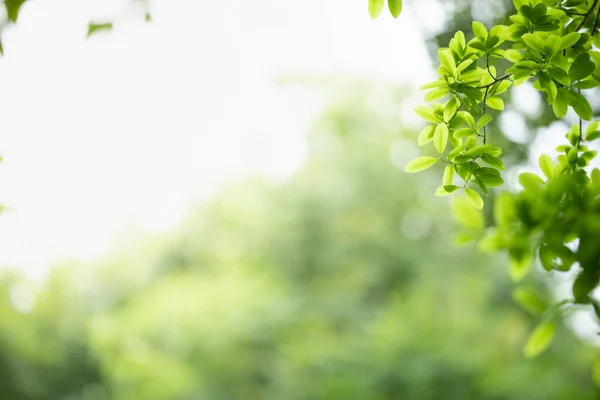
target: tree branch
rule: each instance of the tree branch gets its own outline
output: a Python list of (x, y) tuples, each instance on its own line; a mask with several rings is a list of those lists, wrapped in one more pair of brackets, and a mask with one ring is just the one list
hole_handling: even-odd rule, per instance
[(494, 81), (488, 84), (476, 87), (478, 88), (476, 89), (487, 89), (494, 85), (495, 84), (501, 81), (508, 79), (512, 74), (506, 74), (498, 78), (494, 79)]
[(592, 5), (588, 11), (584, 16), (582, 20), (575, 30), (575, 32), (579, 31), (583, 26), (586, 22), (589, 17), (593, 12), (599, 0), (594, 0), (593, 4)]

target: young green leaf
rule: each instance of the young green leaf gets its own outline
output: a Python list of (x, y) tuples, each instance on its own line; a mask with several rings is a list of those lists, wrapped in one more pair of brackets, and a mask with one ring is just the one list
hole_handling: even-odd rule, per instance
[(427, 143), (433, 139), (434, 132), (436, 126), (434, 125), (429, 125), (422, 129), (418, 136), (418, 145), (421, 146)]
[(488, 37), (488, 32), (486, 28), (481, 22), (477, 21), (473, 21), (472, 24), (472, 29), (475, 36), (484, 39)]
[(388, 5), (391, 15), (395, 18), (396, 18), (401, 14), (402, 8), (402, 4), (403, 6), (402, 0), (388, 0)]
[(577, 32), (571, 32), (562, 37), (561, 40), (560, 50), (563, 50), (571, 47), (576, 44), (579, 40), (581, 36), (581, 34)]
[(16, 22), (19, 15), (20, 10), (21, 6), (25, 3), (26, 0), (5, 0), (4, 2), (7, 15), (9, 21)]
[(478, 209), (482, 209), (484, 204), (484, 202), (480, 195), (474, 190), (469, 188), (465, 188), (465, 194), (467, 199), (472, 206)]
[(368, 7), (369, 13), (371, 17), (373, 20), (377, 18), (380, 14), (383, 9), (384, 5), (384, 0), (369, 0)]
[(535, 34), (530, 33), (526, 33), (521, 37), (523, 41), (527, 46), (536, 51), (540, 53), (544, 53), (544, 42), (540, 37)]
[(436, 123), (440, 122), (439, 121), (439, 120), (435, 115), (432, 108), (422, 105), (420, 105), (414, 108), (414, 112), (420, 117), (426, 121)]
[(599, 124), (600, 126), (600, 121), (594, 121), (590, 123), (589, 123), (586, 129), (586, 134), (588, 134), (594, 131), (598, 130)]
[(405, 168), (405, 172), (412, 173), (419, 172), (429, 168), (435, 164), (438, 160), (437, 158), (428, 156), (422, 156), (416, 158), (412, 160), (407, 164)]
[(109, 22), (110, 23), (89, 23), (88, 28), (87, 37), (89, 37), (101, 31), (108, 31), (112, 30), (113, 26), (113, 24)]
[(589, 103), (586, 98), (582, 95), (576, 92), (571, 92), (572, 96), (575, 98), (575, 102), (570, 104), (579, 117), (585, 120), (591, 120), (593, 116), (593, 112), (591, 107)]
[(581, 80), (587, 77), (594, 72), (595, 64), (590, 60), (590, 56), (586, 53), (582, 53), (576, 58), (570, 66), (569, 70), (569, 74), (571, 81), (576, 81)]
[(452, 54), (452, 51), (449, 49), (442, 49), (438, 51), (438, 55), (441, 65), (448, 71), (452, 74), (456, 74), (457, 66), (456, 68), (456, 63)]
[(596, 130), (597, 131), (593, 131), (586, 134), (585, 140), (590, 141), (600, 138), (600, 131)]
[(435, 193), (436, 196), (447, 196), (459, 189), (459, 187), (455, 185), (445, 185), (438, 188)]
[(448, 122), (453, 118), (457, 111), (460, 106), (460, 104), (459, 100), (455, 97), (454, 97), (446, 103), (444, 110), (444, 121)]
[(530, 337), (524, 349), (524, 353), (526, 357), (531, 358), (535, 357), (543, 352), (548, 348), (555, 336), (556, 327), (553, 322), (543, 322), (535, 328)]
[(492, 118), (489, 114), (484, 114), (478, 121), (476, 126), (476, 130), (478, 130), (482, 128), (490, 122), (491, 122)]
[(435, 129), (433, 139), (435, 148), (440, 154), (443, 153), (447, 145), (449, 134), (448, 126), (444, 123), (438, 123)]
[(541, 315), (545, 311), (547, 307), (546, 302), (541, 294), (537, 290), (527, 287), (517, 287), (513, 292), (512, 296), (515, 301), (524, 309), (534, 315)]
[(454, 166), (452, 165), (447, 165), (445, 168), (443, 176), (443, 181), (442, 185), (444, 186), (452, 184), (454, 176)]
[(493, 167), (503, 170), (504, 170), (505, 167), (503, 161), (496, 157), (489, 154), (482, 154), (480, 158), (486, 163)]
[(504, 104), (503, 100), (499, 97), (487, 97), (486, 102), (487, 106), (493, 109), (498, 110), (503, 110), (504, 108)]
[(568, 106), (565, 95), (564, 94), (564, 89), (560, 89), (562, 90), (559, 90), (557, 95), (553, 103), (552, 104), (552, 108), (554, 113), (558, 118), (562, 118), (567, 114)]
[(539, 165), (542, 170), (542, 171), (547, 178), (550, 179), (554, 176), (554, 164), (550, 156), (546, 155), (547, 154), (542, 154), (539, 159)]
[(452, 204), (452, 214), (457, 223), (468, 230), (477, 231), (484, 227), (484, 220), (482, 211), (473, 207), (465, 197), (461, 196), (456, 196)]
[(558, 67), (552, 66), (550, 66), (546, 69), (555, 80), (563, 85), (568, 86), (570, 86), (571, 82), (571, 77), (570, 79), (569, 74), (562, 69)]
[(543, 184), (544, 186), (544, 182), (538, 175), (528, 172), (524, 172), (519, 175), (518, 179), (520, 183), (526, 191), (538, 192)]

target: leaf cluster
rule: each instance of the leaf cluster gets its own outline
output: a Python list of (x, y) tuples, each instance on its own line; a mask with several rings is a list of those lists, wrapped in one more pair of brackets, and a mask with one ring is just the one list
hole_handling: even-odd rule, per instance
[[(418, 146), (428, 146), (437, 154), (418, 157), (406, 166), (406, 172), (418, 172), (444, 163), (442, 180), (436, 195), (443, 196), (460, 193), (453, 201), (452, 212), (462, 229), (455, 239), (458, 244), (478, 239), (480, 249), (491, 251), (507, 251), (510, 257), (510, 274), (516, 282), (522, 280), (537, 257), (545, 270), (553, 273), (574, 271), (577, 276), (572, 287), (572, 296), (552, 306), (525, 287), (517, 288), (514, 299), (529, 311), (540, 315), (542, 319), (525, 348), (525, 355), (532, 356), (539, 354), (551, 343), (555, 328), (553, 317), (590, 303), (600, 319), (600, 308), (591, 295), (600, 283), (600, 170), (590, 168), (590, 162), (598, 155), (592, 144), (600, 138), (599, 121), (592, 121), (595, 113), (588, 100), (593, 89), (600, 87), (600, 26), (600, 2), (596, 0), (513, 0), (515, 11), (507, 24), (488, 27), (477, 21), (472, 21), (472, 33), (457, 31), (446, 47), (438, 49), (438, 80), (424, 85), (426, 105), (415, 107), (415, 113), (428, 123), (418, 135)], [(495, 201), (492, 228), (485, 229), (486, 223), (482, 209), (489, 189), (503, 185), (502, 147), (494, 145), (488, 124), (504, 107), (504, 96), (509, 89), (530, 82), (535, 89), (542, 93), (557, 119), (564, 119), (570, 107), (579, 120), (565, 135), (566, 143), (558, 147), (556, 156), (542, 155), (538, 162), (543, 175), (527, 172), (519, 175), (520, 191), (501, 193)], [(498, 72), (501, 65), (509, 66)]]

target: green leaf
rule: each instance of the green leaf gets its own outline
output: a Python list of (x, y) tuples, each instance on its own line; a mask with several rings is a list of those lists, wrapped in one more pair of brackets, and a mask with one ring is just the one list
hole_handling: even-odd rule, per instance
[(513, 281), (518, 282), (522, 280), (526, 275), (529, 271), (531, 267), (531, 256), (528, 254), (523, 254), (518, 257), (514, 257), (511, 253), (509, 268), (509, 275)]
[(468, 137), (474, 134), (475, 133), (472, 128), (462, 128), (455, 131), (454, 130), (453, 137), (456, 138), (463, 138)]
[(441, 154), (445, 149), (447, 145), (449, 134), (448, 126), (444, 123), (438, 123), (435, 129), (433, 139), (436, 150)]
[(145, 16), (145, 21), (147, 22), (151, 22), (153, 20), (151, 15), (150, 13), (146, 13)]
[(434, 81), (421, 86), (420, 89), (420, 90), (424, 90), (428, 89), (437, 88), (443, 86), (447, 86), (447, 83), (443, 80), (436, 80), (438, 81)]
[(515, 200), (513, 196), (510, 192), (502, 192), (496, 199), (494, 203), (494, 222), (499, 226), (505, 225), (506, 226), (511, 224), (516, 218), (516, 207)]
[(567, 113), (568, 109), (568, 105), (566, 100), (566, 96), (564, 94), (565, 89), (560, 89), (562, 90), (559, 90), (557, 95), (553, 103), (552, 104), (552, 108), (555, 115), (559, 118), (564, 118)]
[(449, 122), (454, 116), (460, 106), (460, 104), (459, 100), (455, 97), (451, 98), (446, 104), (444, 108), (444, 121)]
[(395, 18), (396, 18), (401, 14), (402, 8), (403, 5), (402, 0), (388, 0), (388, 5), (391, 15)]
[(577, 32), (572, 32), (562, 37), (561, 40), (560, 50), (563, 50), (571, 47), (576, 44), (579, 40), (581, 36), (581, 34)]
[(421, 131), (418, 136), (418, 145), (421, 146), (427, 143), (433, 139), (433, 137), (435, 129), (435, 125), (429, 125), (424, 128)]
[(478, 209), (482, 209), (484, 204), (484, 202), (480, 195), (474, 190), (469, 188), (465, 188), (465, 194), (467, 199), (472, 206)]
[(544, 48), (544, 42), (540, 37), (535, 34), (530, 33), (526, 33), (521, 37), (523, 41), (527, 46), (536, 51), (540, 53), (544, 53), (545, 49)]
[(579, 304), (588, 304), (590, 301), (590, 293), (595, 289), (598, 284), (599, 277), (593, 271), (587, 270), (583, 270), (574, 281), (572, 289), (575, 302)]
[(479, 182), (484, 184), (486, 188), (489, 187), (496, 187), (500, 186), (504, 184), (504, 181), (502, 177), (498, 175), (479, 174), (479, 171), (476, 171), (476, 176), (481, 181)]
[(437, 100), (447, 95), (449, 91), (447, 87), (442, 87), (440, 88), (435, 88), (427, 93), (424, 98), (426, 102)]
[(538, 175), (528, 172), (524, 172), (519, 175), (518, 179), (520, 183), (526, 191), (531, 191), (535, 192), (539, 191), (542, 185), (544, 185), (544, 181)]
[(369, 12), (370, 16), (373, 20), (377, 18), (380, 14), (383, 9), (384, 5), (384, 0), (369, 0), (368, 7)]
[(585, 140), (590, 141), (600, 138), (600, 131), (596, 130), (598, 131), (593, 131), (586, 134)]
[(542, 170), (542, 171), (547, 178), (550, 179), (554, 176), (554, 164), (551, 158), (551, 157), (546, 154), (542, 154), (539, 159), (539, 165)]
[[(600, 121), (594, 121), (590, 123), (589, 123), (586, 129), (586, 135), (594, 131), (598, 130), (599, 124), (600, 126)], [(586, 137), (587, 139), (587, 136)]]
[(491, 166), (499, 169), (504, 170), (505, 167), (503, 161), (496, 157), (489, 154), (482, 154), (480, 158), (486, 163)]
[(471, 59), (467, 59), (459, 64), (456, 70), (456, 73), (459, 74), (467, 68), (473, 63), (473, 60)]
[(562, 69), (554, 66), (550, 66), (546, 69), (554, 79), (563, 85), (568, 86), (570, 86), (571, 82), (571, 80), (567, 72), (566, 72)]
[(576, 92), (572, 92), (572, 96), (577, 100), (574, 104), (570, 104), (579, 117), (585, 120), (591, 120), (593, 116), (593, 112), (591, 107), (589, 103), (586, 98), (582, 95)]
[(420, 117), (425, 120), (429, 122), (438, 123), (439, 119), (434, 115), (433, 109), (424, 105), (420, 105), (414, 108), (414, 112)]
[(504, 53), (505, 58), (509, 61), (515, 63), (521, 60), (523, 56), (522, 53), (517, 50), (513, 49), (506, 49)]
[(487, 106), (493, 109), (498, 110), (503, 110), (504, 108), (504, 104), (503, 100), (499, 97), (488, 97), (486, 101)]
[(491, 122), (492, 118), (489, 114), (484, 114), (478, 121), (476, 126), (476, 130), (478, 130), (482, 128), (484, 126)]
[(493, 145), (487, 144), (486, 145), (482, 145), (474, 147), (468, 150), (464, 155), (468, 157), (473, 157), (480, 156), (484, 154), (489, 154), (495, 151), (498, 147)]
[(454, 176), (454, 166), (452, 165), (447, 165), (445, 168), (443, 176), (443, 181), (442, 185), (444, 186), (452, 184)]
[(554, 56), (560, 49), (561, 42), (561, 38), (559, 36), (555, 35), (550, 35), (546, 40), (544, 46), (544, 52), (548, 58), (550, 58)]
[(597, 357), (592, 368), (592, 377), (597, 387), (600, 387), (600, 357)]
[(525, 287), (517, 287), (513, 292), (512, 296), (515, 301), (525, 310), (529, 312), (534, 315), (540, 315), (546, 310), (547, 306), (543, 296), (536, 290), (531, 288)]
[(438, 55), (441, 65), (448, 71), (452, 74), (454, 75), (456, 72), (456, 64), (451, 50), (446, 48), (447, 49), (441, 49), (438, 51)]
[(113, 26), (113, 24), (109, 22), (105, 23), (89, 23), (87, 37), (93, 36), (92, 35), (102, 31), (108, 31), (112, 30)]
[(407, 164), (405, 168), (405, 172), (412, 173), (419, 172), (429, 168), (435, 164), (438, 160), (437, 158), (428, 156), (422, 156), (416, 158), (412, 160)]
[(7, 12), (8, 19), (13, 22), (16, 22), (18, 18), (20, 9), (23, 4), (24, 4), (26, 0), (5, 0), (4, 4)]
[(548, 348), (555, 336), (556, 327), (553, 322), (543, 322), (536, 327), (532, 333), (524, 349), (524, 355), (529, 358), (532, 358), (542, 353)]
[(482, 211), (473, 207), (465, 197), (461, 196), (456, 196), (452, 204), (452, 213), (453, 217), (457, 222), (460, 225), (470, 230), (478, 231), (484, 227), (484, 220)]
[(459, 187), (455, 185), (445, 185), (438, 188), (435, 193), (436, 196), (447, 196), (459, 189)]
[(561, 271), (568, 271), (571, 267), (574, 261), (574, 254), (570, 249), (562, 244), (551, 244), (545, 243), (540, 246), (538, 254), (541, 264), (546, 271), (558, 270)]
[(595, 64), (590, 60), (589, 54), (583, 53), (578, 56), (573, 62), (570, 67), (569, 74), (571, 81), (576, 81), (581, 80), (587, 77), (593, 73), (595, 68)]
[(472, 29), (475, 36), (484, 39), (488, 37), (488, 32), (484, 24), (478, 21), (473, 21), (472, 24)]

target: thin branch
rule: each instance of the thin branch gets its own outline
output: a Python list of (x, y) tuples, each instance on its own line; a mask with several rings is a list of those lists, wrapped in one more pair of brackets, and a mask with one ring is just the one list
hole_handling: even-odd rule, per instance
[[(485, 92), (483, 101), (482, 114), (483, 115), (487, 114), (486, 113), (486, 108), (487, 104), (486, 104), (488, 96), (488, 92), (490, 87), (489, 86), (485, 88)], [(487, 138), (487, 134), (486, 125), (484, 125), (483, 128), (483, 143), (485, 146)]]
[(596, 13), (596, 17), (594, 23), (591, 33), (592, 36), (597, 32), (598, 28), (598, 26), (600, 18), (600, 7), (599, 9)]
[(497, 78), (492, 82), (488, 84), (476, 87), (478, 88), (476, 89), (487, 89), (497, 83), (504, 80), (508, 79), (513, 74), (506, 74), (502, 76), (498, 78)]
[(582, 20), (575, 30), (575, 32), (579, 31), (585, 24), (590, 15), (592, 14), (599, 0), (594, 0), (593, 4), (592, 5), (588, 11), (584, 16)]

